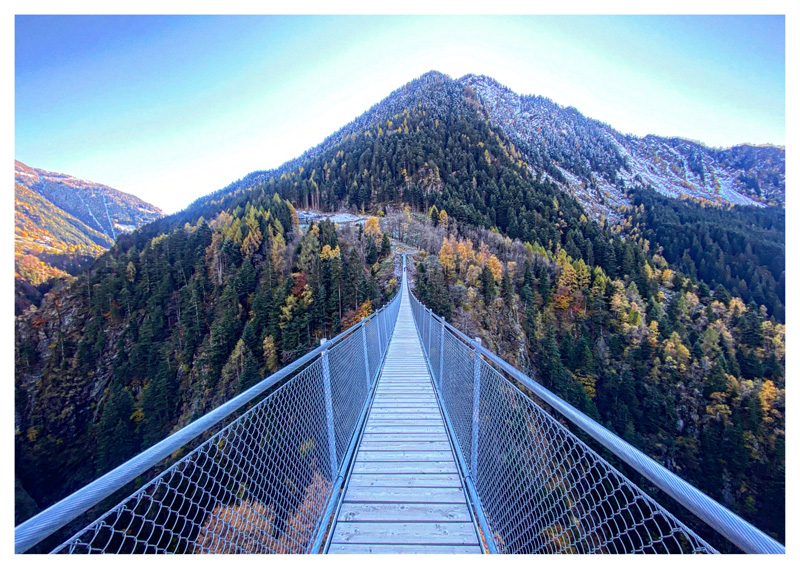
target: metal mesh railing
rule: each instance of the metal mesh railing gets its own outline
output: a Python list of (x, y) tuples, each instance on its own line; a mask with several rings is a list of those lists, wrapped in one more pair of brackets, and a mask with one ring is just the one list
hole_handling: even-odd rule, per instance
[(784, 552), (783, 547), (539, 385), (439, 318), (410, 294), (412, 311), (438, 393), (467, 475), (467, 485), (474, 493), (483, 531), (499, 553), (713, 553), (717, 551), (644, 492), (548, 413), (535, 399), (522, 392), (507, 375), (531, 391), (739, 547), (748, 552)]
[(394, 329), (400, 301), (400, 293), (389, 305), (242, 395), (198, 421), (23, 524), (15, 530), (16, 552), (23, 552), (176, 451), (198, 436), (210, 433), (226, 417), (264, 392), (269, 393), (250, 409), (213, 435), (177, 462), (54, 550), (58, 553), (289, 553), (314, 552), (326, 527), (331, 499), (340, 487), (343, 466)]

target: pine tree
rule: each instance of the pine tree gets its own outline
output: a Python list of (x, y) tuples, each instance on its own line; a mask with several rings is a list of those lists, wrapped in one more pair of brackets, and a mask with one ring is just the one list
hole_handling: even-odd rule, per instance
[(102, 415), (98, 428), (97, 441), (98, 449), (96, 466), (98, 474), (104, 473), (131, 457), (136, 448), (135, 439), (135, 428), (131, 419), (134, 409), (134, 399), (130, 392), (114, 381), (110, 397), (103, 406)]
[(257, 361), (252, 352), (248, 351), (245, 360), (242, 372), (239, 378), (239, 392), (244, 392), (259, 382), (261, 378)]
[(381, 257), (385, 258), (389, 256), (391, 252), (391, 243), (388, 231), (383, 233), (381, 245), (381, 249), (380, 253)]
[(496, 285), (494, 275), (488, 266), (484, 266), (481, 275), (481, 289), (484, 301), (487, 305), (491, 303), (496, 295)]
[(507, 266), (503, 273), (501, 285), (501, 295), (505, 304), (508, 309), (513, 309), (514, 303), (514, 288), (509, 269)]
[(367, 245), (366, 262), (368, 265), (372, 265), (376, 263), (378, 259), (378, 251), (375, 242), (371, 236), (367, 236)]

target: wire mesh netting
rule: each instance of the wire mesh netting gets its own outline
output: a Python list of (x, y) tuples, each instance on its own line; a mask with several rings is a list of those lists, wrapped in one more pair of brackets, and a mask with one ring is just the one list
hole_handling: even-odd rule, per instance
[[(308, 553), (318, 532), (322, 529), (323, 515), (350, 441), (353, 437), (396, 321), (399, 297), (379, 313), (351, 331), (261, 401), (94, 522), (55, 549), (57, 553)], [(387, 331), (383, 339), (378, 336), (378, 325)]]
[(321, 513), (335, 473), (331, 471), (328, 453), (321, 362), (317, 360), (293, 379), (141, 489), (60, 547), (57, 552), (106, 552), (125, 553), (174, 552), (178, 553), (301, 552), (306, 550)]
[(328, 351), (328, 358), (330, 371), (333, 421), (337, 453), (337, 464), (341, 463), (368, 394), (368, 380), (365, 369), (365, 355), (360, 329)]
[[(426, 355), (436, 376), (441, 402), (480, 500), (480, 505), (497, 552), (509, 553), (715, 553), (714, 549), (613, 467), (474, 351), (463, 339), (456, 336), (411, 296), (412, 310)], [(442, 360), (439, 366), (439, 341), (442, 346)], [(477, 391), (479, 405), (472, 404)]]
[(656, 553), (713, 552), (709, 546), (604, 460), (484, 361), (480, 361), (480, 399), (477, 468), (474, 477), (485, 513), (493, 529), (494, 540), (499, 551), (525, 553)]

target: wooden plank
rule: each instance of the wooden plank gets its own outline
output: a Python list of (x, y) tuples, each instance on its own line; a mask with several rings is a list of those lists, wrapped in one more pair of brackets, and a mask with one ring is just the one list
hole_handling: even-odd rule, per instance
[(409, 461), (415, 462), (426, 461), (440, 462), (449, 461), (453, 461), (453, 457), (451, 451), (389, 451), (385, 452), (369, 451), (363, 451), (359, 450), (356, 461), (368, 462), (373, 461), (389, 462), (398, 461), (402, 462)]
[(427, 399), (435, 398), (433, 392), (401, 390), (392, 389), (394, 390), (376, 390), (376, 397), (382, 397), (392, 399), (402, 399), (404, 398), (408, 400)]
[(406, 392), (390, 393), (385, 393), (377, 392), (375, 398), (384, 398), (390, 400), (431, 400), (429, 399), (437, 400), (433, 392), (429, 393), (410, 393)]
[(370, 417), (380, 420), (397, 420), (414, 419), (441, 420), (440, 414), (431, 412), (402, 412), (398, 411), (392, 412), (373, 412), (370, 413)]
[(373, 544), (353, 544), (338, 543), (331, 544), (328, 550), (328, 554), (482, 554), (481, 546), (471, 545), (395, 545)]
[(389, 409), (394, 408), (421, 408), (439, 411), (439, 404), (434, 400), (391, 400), (375, 399), (372, 403), (372, 408), (385, 408)]
[(413, 441), (372, 441), (362, 440), (359, 450), (368, 451), (449, 451), (451, 448), (447, 441), (427, 441), (423, 440)]
[(466, 503), (463, 491), (460, 487), (414, 487), (354, 486), (350, 485), (345, 496), (344, 502), (402, 503)]
[(402, 407), (398, 408), (386, 407), (373, 407), (370, 413), (372, 416), (379, 417), (384, 417), (394, 415), (404, 415), (409, 414), (417, 416), (424, 416), (439, 417), (440, 415), (438, 408), (433, 406), (427, 407)]
[(348, 482), (350, 487), (450, 487), (461, 488), (461, 478), (456, 474), (355, 474), (351, 475)]
[(444, 424), (442, 420), (421, 420), (417, 422), (405, 420), (398, 421), (394, 420), (387, 420), (375, 419), (367, 422), (365, 428), (365, 432), (370, 433), (379, 432), (383, 433), (400, 432), (445, 432)]
[(393, 520), (400, 522), (465, 522), (471, 520), (468, 509), (462, 505), (452, 504), (383, 504), (343, 503), (336, 521), (357, 522), (369, 522)]
[(373, 418), (370, 422), (370, 426), (388, 426), (396, 428), (410, 428), (414, 426), (431, 427), (441, 426), (442, 422), (441, 418), (437, 419), (433, 419), (416, 417), (408, 417), (406, 418)]
[(379, 414), (384, 413), (388, 413), (392, 411), (409, 412), (417, 411), (428, 413), (439, 414), (439, 407), (437, 403), (428, 401), (392, 402), (383, 402), (377, 401), (373, 403), (372, 408), (374, 410)]
[(352, 471), (353, 474), (366, 473), (413, 473), (417, 474), (436, 473), (459, 473), (454, 460), (449, 460), (442, 462), (415, 462), (411, 461), (391, 462), (373, 462), (367, 461), (355, 462)]
[(404, 426), (390, 425), (382, 425), (377, 423), (369, 424), (365, 427), (365, 434), (423, 434), (427, 433), (432, 434), (446, 434), (444, 428), (441, 424), (423, 425), (413, 424), (409, 423)]
[(432, 395), (433, 393), (432, 389), (429, 387), (425, 389), (421, 388), (403, 388), (399, 387), (385, 388), (380, 388), (380, 387), (376, 390), (376, 394), (395, 395), (409, 394), (412, 395)]
[(430, 409), (421, 409), (417, 410), (408, 408), (400, 409), (383, 409), (379, 408), (370, 410), (369, 418), (379, 419), (377, 420), (416, 418), (441, 421), (441, 414), (437, 411)]
[(380, 398), (376, 397), (372, 404), (372, 408), (379, 408), (385, 410), (397, 409), (406, 412), (410, 409), (419, 408), (427, 412), (439, 412), (439, 406), (438, 401), (427, 399), (416, 399), (410, 398), (406, 399)]
[(422, 404), (425, 405), (435, 405), (438, 409), (438, 401), (432, 397), (413, 397), (415, 398), (410, 397), (402, 398), (380, 395), (373, 398), (373, 406), (380, 405), (395, 405), (393, 406)]
[(384, 392), (380, 390), (376, 390), (376, 398), (381, 397), (393, 399), (426, 399), (435, 398), (434, 392), (432, 390), (429, 392), (406, 392), (408, 391), (399, 392), (399, 388), (394, 390), (398, 390), (398, 392)]
[(445, 433), (409, 433), (400, 431), (396, 432), (381, 434), (365, 433), (362, 437), (362, 443), (368, 442), (417, 441), (449, 441)]
[(369, 421), (372, 425), (395, 426), (400, 427), (413, 425), (428, 426), (434, 426), (439, 425), (442, 421), (440, 417), (429, 415), (399, 414), (388, 414), (386, 415), (375, 415), (370, 417)]
[(425, 544), (429, 543), (459, 545), (472, 544), (478, 545), (478, 540), (474, 527), (471, 522), (416, 523), (412, 522), (356, 522), (338, 521), (332, 543), (392, 544)]
[(431, 391), (426, 392), (422, 391), (413, 391), (395, 389), (391, 390), (377, 390), (375, 398), (384, 398), (392, 400), (436, 400), (433, 392)]
[(411, 404), (431, 404), (438, 407), (438, 401), (431, 395), (400, 396), (396, 395), (388, 395), (378, 393), (373, 401), (373, 407), (376, 403), (391, 404), (397, 404), (395, 405), (404, 404), (406, 405)]
[(378, 391), (375, 396), (374, 402), (382, 399), (393, 402), (399, 402), (418, 401), (439, 403), (433, 393), (386, 393)]

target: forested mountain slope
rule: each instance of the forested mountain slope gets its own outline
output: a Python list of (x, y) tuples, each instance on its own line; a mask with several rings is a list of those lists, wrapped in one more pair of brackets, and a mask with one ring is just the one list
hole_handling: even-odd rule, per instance
[(75, 274), (113, 244), (117, 235), (129, 232), (163, 215), (159, 209), (135, 197), (99, 184), (83, 181), (70, 176), (32, 168), (16, 160), (15, 165), (15, 313), (19, 315), (32, 304), (38, 305), (44, 293), (53, 285), (53, 280)]
[[(737, 289), (747, 275), (705, 273), (719, 261), (716, 245), (732, 238), (724, 231), (707, 230), (691, 264), (666, 258), (674, 253), (668, 235), (646, 234), (653, 222), (637, 216), (640, 210), (620, 209), (620, 225), (600, 224), (552, 174), (531, 164), (469, 85), (432, 72), (396, 91), (319, 146), (272, 172), (256, 172), (192, 205), (127, 235), (75, 282), (52, 294), (41, 307), (17, 321), (17, 473), (23, 488), (43, 507), (328, 337), (385, 300), (397, 283), (392, 281), (389, 239), (370, 223), (363, 234), (355, 229), (337, 232), (329, 223), (298, 235), (293, 207), (358, 209), (385, 216), (381, 228), (393, 237), (432, 253), (419, 265), (416, 293), (466, 332), (482, 335), (490, 347), (583, 410), (779, 538), (783, 538), (785, 328), (778, 319), (778, 304), (766, 308), (742, 300)], [(762, 234), (764, 247), (742, 258), (720, 245), (724, 259), (759, 263), (783, 225), (763, 218), (768, 227), (725, 209), (714, 209), (715, 226)], [(690, 220), (703, 208), (696, 202), (676, 213)], [(782, 304), (782, 287), (771, 290)]]
[(785, 210), (778, 207), (746, 207), (720, 206), (688, 198), (678, 200), (666, 197), (646, 188), (639, 187), (627, 192), (632, 205), (619, 209), (624, 221), (614, 229), (657, 252), (669, 262), (671, 267), (698, 280), (711, 289), (720, 286), (733, 295), (767, 308), (767, 312), (781, 322), (785, 320)]
[(57, 207), (65, 211), (92, 229), (101, 233), (113, 242), (119, 235), (133, 230), (160, 217), (164, 214), (156, 207), (134, 196), (98, 183), (78, 179), (67, 174), (57, 173), (30, 167), (15, 160), (15, 182), (41, 195)]
[[(415, 293), (423, 302), (469, 335), (482, 337), (485, 345), (538, 381), (716, 499), (779, 539), (783, 539), (785, 515), (785, 326), (766, 316), (766, 309), (731, 296), (721, 285), (711, 294), (707, 286), (672, 270), (661, 255), (643, 255), (630, 239), (610, 238), (608, 253), (587, 263), (585, 251), (549, 250), (536, 240), (524, 243), (487, 231), (447, 222), (447, 217), (433, 210), (429, 221), (411, 228), (412, 242), (424, 250), (417, 268)], [(698, 523), (696, 528), (706, 535), (707, 528)]]
[(81, 221), (54, 205), (39, 194), (19, 184), (15, 184), (15, 279), (37, 287), (53, 277), (61, 277), (76, 272), (78, 268), (93, 259), (113, 244), (111, 239), (87, 226)]
[(300, 235), (294, 207), (277, 196), (256, 192), (244, 205), (169, 231), (145, 242), (121, 237), (113, 248), (99, 258), (89, 270), (52, 291), (40, 306), (17, 320), (15, 385), (18, 497), (23, 503), (26, 493), (41, 507), (47, 506), (242, 391), (316, 345), (321, 337), (332, 337), (386, 301), (396, 286), (390, 243), (371, 222), (366, 232), (350, 228), (340, 231), (326, 220)]

